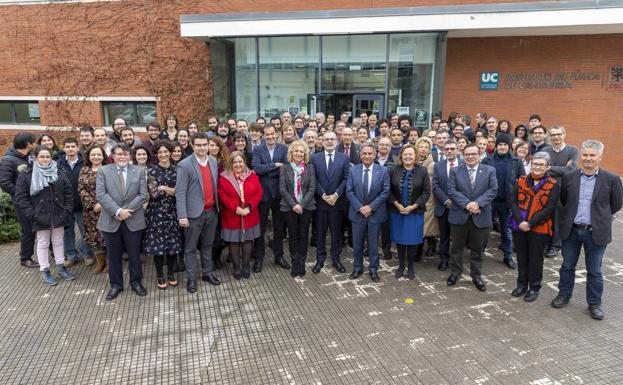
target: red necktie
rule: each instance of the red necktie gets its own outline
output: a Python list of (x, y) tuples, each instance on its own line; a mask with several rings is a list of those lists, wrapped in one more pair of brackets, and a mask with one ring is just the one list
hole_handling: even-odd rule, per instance
[(350, 146), (347, 145), (345, 149), (345, 152), (348, 158), (350, 158)]
[(450, 169), (454, 168), (454, 162), (450, 162), (450, 167), (448, 171), (448, 177), (450, 173)]

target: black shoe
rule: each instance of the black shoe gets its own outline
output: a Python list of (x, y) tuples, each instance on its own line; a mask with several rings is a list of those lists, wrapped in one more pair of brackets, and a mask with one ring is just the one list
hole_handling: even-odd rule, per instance
[(136, 283), (131, 286), (132, 291), (133, 291), (139, 296), (146, 296), (147, 294), (147, 292), (145, 288), (139, 283)]
[(435, 246), (429, 246), (426, 251), (425, 254), (427, 257), (431, 257), (434, 256), (435, 252)]
[(30, 268), (39, 268), (40, 266), (37, 262), (29, 258), (30, 259), (21, 260), (20, 263), (22, 266)]
[(256, 273), (260, 273), (262, 270), (262, 260), (256, 260), (254, 263), (253, 272)]
[(213, 285), (217, 286), (221, 284), (220, 280), (213, 274), (210, 274), (202, 276), (202, 281), (207, 282)]
[[(251, 270), (250, 263), (243, 266), (242, 273), (243, 278), (247, 279), (250, 278), (251, 274)], [(260, 263), (260, 272), (261, 270), (261, 261)]]
[(593, 319), (599, 320), (603, 320), (604, 316), (604, 313), (600, 305), (589, 305), (589, 309), (590, 315)]
[(569, 303), (570, 298), (565, 295), (559, 293), (551, 303), (551, 306), (555, 308), (561, 308), (565, 306)]
[(112, 287), (106, 296), (106, 300), (108, 301), (112, 301), (113, 300), (120, 294), (123, 289), (118, 287)]
[(528, 291), (528, 289), (524, 287), (517, 287), (511, 292), (511, 296), (514, 297), (519, 297), (525, 295)]
[(370, 279), (374, 282), (379, 282), (380, 280), (379, 276), (377, 272), (370, 272), (369, 275), (370, 275)]
[(392, 255), (390, 251), (389, 253), (385, 254), (384, 253), (382, 258), (385, 260), (390, 260), (392, 259)]
[(549, 258), (553, 258), (557, 256), (558, 255), (558, 251), (555, 247), (551, 247), (547, 249), (544, 255), (545, 257)]
[(402, 277), (404, 273), (405, 268), (403, 267), (405, 266), (401, 267), (399, 266), (396, 271), (395, 274), (395, 278), (397, 278), (397, 279)]
[(407, 273), (407, 277), (410, 281), (411, 280), (415, 279), (416, 275), (415, 276), (415, 271), (408, 271)]
[(447, 282), (447, 286), (454, 286), (460, 278), (460, 276), (456, 274), (452, 274), (448, 277)]
[(282, 257), (276, 257), (275, 260), (275, 264), (285, 269), (289, 269), (291, 267), (289, 263)]
[(324, 263), (320, 262), (317, 262), (312, 269), (312, 271), (315, 275), (316, 274), (320, 273), (321, 269), (324, 267)]
[(510, 269), (516, 269), (517, 266), (515, 261), (511, 258), (505, 258), (504, 260), (504, 264)]
[(530, 289), (527, 293), (524, 298), (524, 301), (529, 302), (533, 302), (538, 298), (538, 294), (539, 294), (538, 290), (534, 290)]
[(438, 270), (441, 271), (446, 271), (448, 268), (448, 261), (443, 260), (439, 263), (438, 268)]
[(235, 280), (240, 280), (242, 277), (242, 273), (240, 272), (236, 272), (238, 273), (233, 273), (233, 276)]
[(187, 283), (187, 289), (188, 293), (193, 294), (197, 292), (197, 284), (196, 280), (188, 280)]
[(478, 290), (483, 292), (486, 290), (486, 286), (484, 281), (483, 281), (481, 277), (476, 277), (472, 279), (472, 281), (473, 283)]
[(355, 279), (359, 278), (362, 274), (362, 271), (359, 271), (355, 270), (350, 274), (349, 279)]
[(344, 267), (340, 261), (336, 261), (338, 262), (333, 263), (333, 267), (340, 273), (345, 273), (346, 271), (345, 267)]
[(222, 269), (224, 267), (223, 262), (222, 262), (220, 257), (218, 257), (214, 259), (214, 269), (217, 270)]

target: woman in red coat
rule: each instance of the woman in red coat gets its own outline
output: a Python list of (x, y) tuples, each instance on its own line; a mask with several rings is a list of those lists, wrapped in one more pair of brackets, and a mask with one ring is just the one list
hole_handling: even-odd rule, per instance
[(259, 211), (258, 207), (263, 193), (258, 176), (246, 166), (244, 154), (235, 150), (225, 163), (225, 168), (220, 176), (218, 184), (218, 193), (220, 206), (221, 234), (223, 240), (228, 243), (230, 257), (233, 263), (234, 278), (238, 280), (243, 276), (249, 279), (251, 270), (250, 265), (254, 240), (261, 235), (259, 223)]

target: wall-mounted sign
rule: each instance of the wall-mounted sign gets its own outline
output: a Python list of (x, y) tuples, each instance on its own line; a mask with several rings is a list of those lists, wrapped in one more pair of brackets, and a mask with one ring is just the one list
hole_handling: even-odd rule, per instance
[(607, 89), (612, 90), (623, 90), (623, 65), (618, 66), (614, 66), (610, 67), (608, 73), (609, 77)]
[(572, 88), (578, 82), (597, 81), (601, 81), (602, 75), (597, 72), (584, 72), (575, 71), (571, 72), (513, 72), (504, 74), (504, 89), (565, 89)]
[(480, 72), (480, 90), (498, 90), (499, 86), (500, 77), (498, 71), (491, 72)]
[(410, 108), (408, 107), (397, 107), (396, 110), (396, 112), (399, 116), (404, 115), (409, 115)]
[(427, 127), (428, 125), (428, 113), (426, 109), (415, 110), (414, 121), (414, 127)]

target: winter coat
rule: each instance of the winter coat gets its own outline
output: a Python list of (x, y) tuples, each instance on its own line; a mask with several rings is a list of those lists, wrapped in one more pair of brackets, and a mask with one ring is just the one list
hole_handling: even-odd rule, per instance
[(218, 194), (220, 209), (221, 228), (233, 230), (242, 229), (242, 223), (244, 223), (244, 229), (249, 229), (259, 224), (259, 204), (261, 201), (263, 193), (259, 178), (254, 172), (250, 172), (244, 181), (243, 186), (245, 202), (244, 207), (250, 207), (250, 213), (244, 217), (236, 214), (236, 207), (243, 207), (240, 197), (238, 188), (234, 187), (231, 177), (227, 177), (224, 173), (220, 175), (218, 183)]
[(11, 147), (0, 160), (0, 188), (14, 199), (16, 183), (19, 173), (27, 168), (30, 162), (28, 155), (23, 155)]

